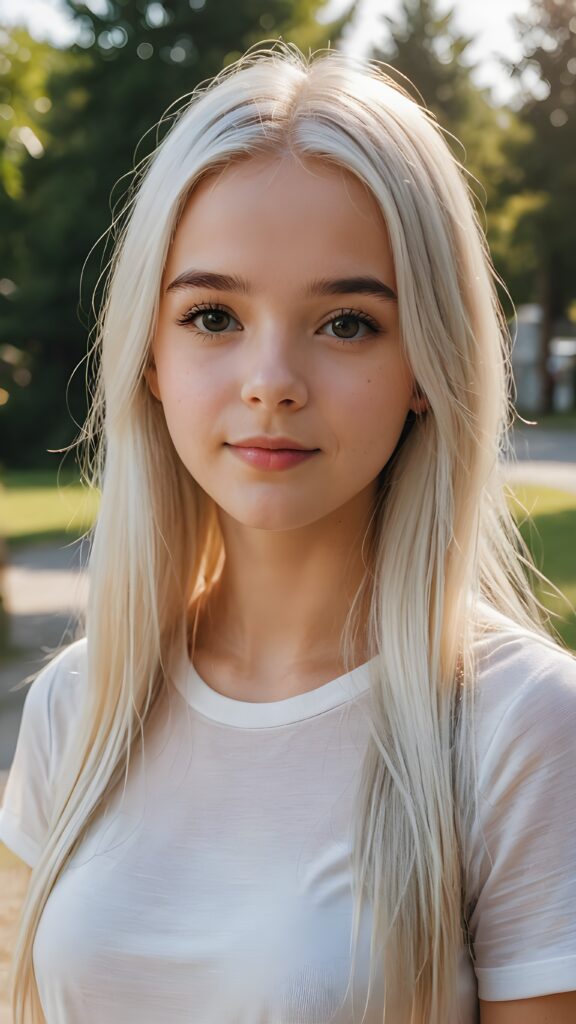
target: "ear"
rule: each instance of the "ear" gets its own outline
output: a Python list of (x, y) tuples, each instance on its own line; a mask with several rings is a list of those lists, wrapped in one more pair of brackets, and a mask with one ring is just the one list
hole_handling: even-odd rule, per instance
[(161, 401), (156, 365), (153, 356), (150, 356), (148, 363), (144, 372), (144, 375), (151, 393), (159, 401)]
[(416, 383), (414, 385), (410, 406), (410, 409), (416, 414), (422, 414), (428, 410), (428, 403), (426, 398)]

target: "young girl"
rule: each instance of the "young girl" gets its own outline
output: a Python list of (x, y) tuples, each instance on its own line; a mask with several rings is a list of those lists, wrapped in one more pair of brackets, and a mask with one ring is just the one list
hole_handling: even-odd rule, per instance
[(37, 676), (28, 693), (0, 822), (0, 838), (33, 868), (13, 960), (14, 1024), (382, 1024), (565, 1024), (576, 1019), (576, 672), (574, 658), (548, 638), (524, 575), (498, 466), (509, 420), (507, 334), (482, 233), (462, 174), (433, 119), (372, 63), (323, 50), (307, 60), (291, 43), (249, 53), (196, 91), (142, 171), (126, 206), (98, 331), (101, 373), (87, 432), (88, 450), (101, 439), (95, 479), (103, 491), (91, 554), (86, 636), (66, 648)]

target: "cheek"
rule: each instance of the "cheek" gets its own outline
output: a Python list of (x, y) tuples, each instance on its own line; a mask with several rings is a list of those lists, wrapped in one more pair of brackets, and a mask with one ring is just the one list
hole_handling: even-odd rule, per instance
[(167, 423), (171, 431), (188, 430), (191, 424), (196, 423), (200, 424), (209, 422), (219, 396), (217, 381), (211, 381), (205, 374), (179, 364), (160, 361), (157, 365), (159, 389)]
[(351, 452), (385, 460), (394, 448), (399, 438), (409, 410), (412, 397), (412, 384), (409, 372), (404, 363), (395, 360), (367, 370), (353, 388), (348, 387), (342, 395), (340, 404), (341, 412), (345, 412)]

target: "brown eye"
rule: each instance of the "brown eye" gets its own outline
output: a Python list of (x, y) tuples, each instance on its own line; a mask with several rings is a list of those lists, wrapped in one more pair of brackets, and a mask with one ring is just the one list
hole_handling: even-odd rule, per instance
[[(181, 326), (191, 326), (197, 333), (205, 335), (225, 333), (226, 323), (226, 318), (231, 319), (235, 319), (224, 308), (213, 304), (206, 303), (192, 307), (181, 317), (177, 319), (176, 323)], [(197, 318), (201, 318), (201, 326), (197, 327), (194, 322)]]
[(377, 334), (381, 330), (379, 324), (371, 317), (366, 314), (350, 310), (341, 310), (339, 314), (323, 326), (336, 325), (335, 329), (339, 331), (344, 331), (343, 335), (334, 335), (335, 339), (344, 342), (360, 342), (366, 340), (366, 333), (358, 335), (358, 325), (359, 323), (365, 326), (371, 334)]

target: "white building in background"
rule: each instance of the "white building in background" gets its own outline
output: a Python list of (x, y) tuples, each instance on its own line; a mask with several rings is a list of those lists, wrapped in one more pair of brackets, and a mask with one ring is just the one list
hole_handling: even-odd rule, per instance
[(537, 304), (526, 304), (517, 306), (516, 317), (510, 324), (511, 337), (513, 341), (511, 357), (516, 391), (516, 404), (519, 409), (526, 412), (538, 412), (542, 408), (544, 396), (544, 386), (539, 369), (540, 336), (542, 321), (542, 307)]
[(576, 408), (576, 338), (566, 338), (558, 337), (551, 340), (549, 366), (554, 384), (553, 395), (553, 406), (555, 411), (568, 411)]
[[(516, 319), (509, 325), (513, 341), (512, 350), (512, 365), (517, 394), (515, 403), (522, 412), (537, 413), (543, 409), (544, 385), (539, 369), (540, 335), (542, 324), (542, 307), (538, 304), (526, 304), (518, 306)], [(576, 408), (576, 338), (556, 337), (551, 340), (548, 361), (548, 369), (552, 377), (553, 387), (553, 407), (555, 411), (564, 411)]]

